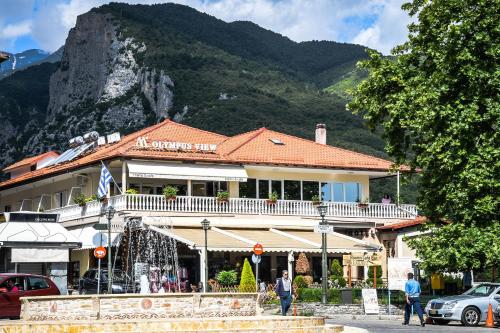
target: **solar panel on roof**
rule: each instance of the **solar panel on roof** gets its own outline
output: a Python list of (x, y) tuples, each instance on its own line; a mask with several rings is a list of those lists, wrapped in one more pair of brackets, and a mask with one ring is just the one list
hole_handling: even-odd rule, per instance
[(270, 138), (272, 139), (268, 139), (272, 142), (277, 145), (284, 145), (284, 144), (280, 139), (274, 138)]
[(56, 159), (46, 166), (49, 166), (54, 165), (73, 160), (74, 159), (82, 154), (94, 146), (94, 142), (92, 142), (73, 148), (71, 148), (67, 150)]

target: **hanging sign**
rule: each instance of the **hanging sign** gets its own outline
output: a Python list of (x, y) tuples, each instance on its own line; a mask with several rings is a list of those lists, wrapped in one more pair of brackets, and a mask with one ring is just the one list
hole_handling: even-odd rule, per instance
[(104, 247), (101, 246), (94, 249), (94, 254), (95, 258), (100, 259), (101, 259), (105, 257), (107, 252), (105, 247)]
[(349, 255), (343, 255), (343, 265), (348, 266), (348, 265), (353, 266), (382, 266), (382, 259), (380, 254), (376, 253), (353, 253)]
[(318, 224), (314, 226), (314, 232), (317, 233), (321, 233), (332, 234), (334, 233), (334, 229), (332, 225), (324, 224)]
[(260, 244), (258, 243), (254, 245), (253, 250), (254, 254), (260, 256), (264, 252), (263, 250), (263, 246)]

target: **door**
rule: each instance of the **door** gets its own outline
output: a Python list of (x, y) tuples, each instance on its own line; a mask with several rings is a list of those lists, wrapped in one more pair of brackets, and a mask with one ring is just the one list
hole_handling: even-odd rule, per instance
[(192, 182), (192, 196), (200, 196), (205, 197), (207, 194), (207, 187), (206, 182)]
[(20, 313), (21, 306), (19, 298), (25, 296), (26, 285), (24, 277), (20, 276), (21, 277), (12, 277), (5, 280), (0, 284), (0, 317), (18, 317)]

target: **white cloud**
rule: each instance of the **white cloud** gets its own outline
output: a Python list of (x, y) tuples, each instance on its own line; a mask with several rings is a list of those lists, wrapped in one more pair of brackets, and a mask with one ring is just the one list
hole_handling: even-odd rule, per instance
[[(184, 4), (228, 22), (239, 20), (251, 21), (265, 28), (282, 34), (296, 41), (315, 40), (329, 40), (359, 43), (376, 49), (386, 53), (394, 46), (406, 40), (408, 17), (400, 8), (403, 0), (246, 0), (174, 0), (173, 2)], [(86, 12), (92, 8), (110, 2), (109, 0), (54, 0), (40, 2), (39, 9), (33, 19), (32, 29), (34, 38), (42, 48), (52, 51), (63, 45), (69, 30), (75, 25), (77, 16)], [(163, 0), (126, 0), (121, 2), (147, 4), (167, 2)]]
[(31, 33), (32, 21), (30, 20), (26, 20), (13, 24), (9, 24), (1, 28), (0, 33), (0, 38), (5, 39), (13, 39), (21, 36), (30, 34)]

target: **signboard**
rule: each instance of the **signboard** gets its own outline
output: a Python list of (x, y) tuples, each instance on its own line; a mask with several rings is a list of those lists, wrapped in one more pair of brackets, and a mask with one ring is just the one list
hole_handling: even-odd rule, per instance
[(382, 256), (378, 253), (353, 253), (349, 255), (343, 255), (343, 265), (348, 266), (348, 265), (355, 266), (382, 266)]
[(331, 225), (323, 224), (319, 224), (314, 226), (314, 232), (318, 233), (322, 233), (333, 234), (334, 230), (334, 227)]
[(149, 137), (138, 137), (136, 141), (136, 147), (139, 148), (152, 149), (170, 151), (183, 151), (206, 152), (215, 152), (217, 148), (217, 144), (197, 143), (191, 143), (168, 141), (163, 141), (157, 140), (149, 141)]
[(100, 259), (104, 258), (106, 255), (106, 248), (101, 246), (94, 249), (94, 254), (95, 258)]
[[(111, 232), (114, 233), (120, 233), (124, 232), (124, 224), (111, 224)], [(103, 231), (107, 231), (108, 229), (108, 224), (106, 223), (97, 223), (93, 225), (93, 228), (96, 230)]]
[(253, 250), (254, 254), (260, 256), (264, 252), (263, 247), (261, 244), (258, 243), (254, 245)]
[(378, 300), (377, 296), (376, 289), (362, 289), (362, 295), (365, 314), (379, 314), (379, 309)]
[(35, 222), (54, 223), (58, 222), (58, 214), (40, 213), (13, 212), (5, 212), (6, 222)]
[(261, 261), (261, 256), (259, 255), (253, 254), (252, 257), (252, 262), (255, 264), (259, 264)]
[(388, 258), (388, 288), (391, 290), (400, 290), (404, 291), (405, 284), (407, 280), (407, 273), (413, 272), (412, 263), (412, 258)]

